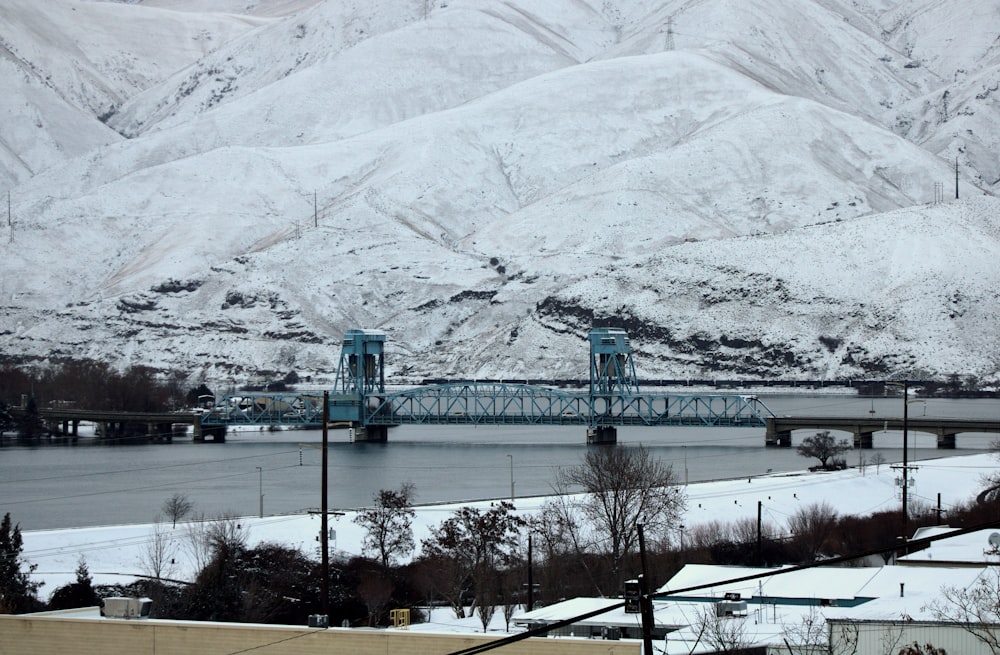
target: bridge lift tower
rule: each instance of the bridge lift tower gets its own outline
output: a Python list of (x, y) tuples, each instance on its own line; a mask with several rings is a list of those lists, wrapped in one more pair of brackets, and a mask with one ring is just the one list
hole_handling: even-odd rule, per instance
[(588, 337), (590, 344), (590, 394), (593, 410), (592, 421), (587, 430), (587, 442), (591, 444), (613, 444), (617, 442), (617, 428), (613, 425), (604, 425), (600, 423), (602, 416), (609, 417), (615, 404), (614, 399), (639, 394), (639, 387), (627, 332), (620, 328), (591, 328)]
[(364, 402), (376, 407), (381, 403), (385, 395), (384, 347), (385, 333), (377, 330), (351, 329), (345, 334), (333, 392), (330, 396), (329, 411), (330, 422), (350, 422), (355, 431), (355, 440), (383, 442), (387, 440), (387, 425), (364, 425)]

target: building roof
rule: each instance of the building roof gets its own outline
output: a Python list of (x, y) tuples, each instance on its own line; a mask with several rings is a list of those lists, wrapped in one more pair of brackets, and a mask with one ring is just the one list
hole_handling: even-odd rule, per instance
[[(704, 589), (682, 592), (672, 598), (701, 599), (722, 599), (726, 594), (739, 593), (743, 600), (763, 598), (772, 603), (797, 604), (804, 602), (832, 600), (846, 602), (868, 597), (859, 596), (859, 591), (881, 570), (875, 567), (837, 568), (817, 568), (785, 572), (790, 567), (764, 568), (688, 564), (657, 591), (666, 592), (705, 585)], [(761, 574), (759, 579), (737, 582), (725, 581)]]
[[(623, 600), (619, 598), (575, 598), (541, 608), (516, 616), (513, 621), (518, 625), (525, 625), (543, 623), (552, 623), (590, 612), (623, 604)], [(575, 622), (574, 625), (595, 626), (641, 627), (640, 615), (635, 613), (626, 613), (623, 607), (617, 607), (587, 619)], [(687, 621), (682, 618), (678, 620), (667, 602), (653, 601), (653, 615), (654, 625), (661, 628), (676, 629), (687, 625)]]
[[(897, 558), (897, 562), (902, 565), (941, 566), (939, 565), (981, 567), (985, 565), (1000, 565), (1000, 531), (988, 529), (942, 539), (932, 543), (922, 550)], [(916, 531), (914, 539), (946, 534), (956, 529), (945, 526), (939, 526), (932, 528), (926, 528)]]

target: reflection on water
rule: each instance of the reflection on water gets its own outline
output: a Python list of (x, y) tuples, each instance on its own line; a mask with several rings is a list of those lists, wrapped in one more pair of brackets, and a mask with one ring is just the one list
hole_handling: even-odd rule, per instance
[[(321, 433), (316, 430), (296, 431), (253, 431), (230, 433), (225, 444), (194, 444), (188, 437), (169, 444), (104, 446), (28, 447), (9, 445), (0, 450), (0, 513), (9, 511), (23, 529), (33, 529), (152, 521), (160, 513), (164, 500), (178, 492), (188, 494), (198, 512), (212, 517), (224, 513), (244, 515), (257, 513), (261, 466), (265, 513), (286, 513), (319, 507)], [(377, 490), (412, 481), (420, 503), (508, 497), (512, 467), (517, 496), (549, 494), (555, 469), (579, 464), (587, 449), (583, 427), (406, 426), (390, 430), (388, 444), (350, 444), (346, 430), (330, 431), (329, 506), (351, 508), (366, 505)], [(798, 456), (794, 449), (764, 448), (764, 428), (620, 428), (618, 442), (626, 447), (641, 444), (672, 465), (679, 482), (754, 476), (774, 472), (803, 469), (816, 462)], [(899, 417), (902, 413), (902, 398), (865, 399), (854, 396), (761, 396), (776, 414), (868, 416)], [(993, 400), (934, 400), (909, 404), (910, 416), (962, 418), (994, 418), (1000, 416), (1000, 402)], [(937, 450), (935, 435), (909, 432), (910, 459), (914, 461), (954, 453)], [(891, 462), (901, 460), (901, 432), (877, 432), (873, 448)], [(958, 435), (959, 453), (987, 450), (994, 435)], [(853, 466), (873, 451), (848, 451), (847, 462)], [(795, 433), (795, 445), (810, 432)]]

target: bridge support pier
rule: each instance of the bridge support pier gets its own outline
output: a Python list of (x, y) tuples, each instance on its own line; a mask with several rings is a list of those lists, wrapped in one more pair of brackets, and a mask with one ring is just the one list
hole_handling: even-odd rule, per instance
[(388, 426), (380, 425), (370, 425), (366, 426), (357, 426), (353, 428), (354, 432), (354, 442), (362, 442), (386, 443), (388, 439)]
[(854, 448), (869, 449), (873, 448), (873, 438), (874, 432), (869, 432), (855, 431), (853, 444)]
[(78, 436), (78, 432), (79, 420), (63, 419), (60, 423), (60, 432), (64, 435)]
[(598, 426), (596, 427), (591, 427), (587, 429), (587, 445), (612, 445), (617, 443), (617, 428), (610, 426)]
[(200, 421), (195, 424), (195, 429), (193, 441), (202, 443), (206, 441), (206, 438), (211, 438), (212, 442), (224, 443), (227, 430), (227, 425), (217, 425), (201, 426)]
[(939, 433), (937, 436), (937, 449), (956, 449), (956, 434), (943, 434)]
[(765, 446), (791, 447), (792, 443), (792, 431), (770, 430), (770, 424), (767, 433), (766, 431), (765, 442)]

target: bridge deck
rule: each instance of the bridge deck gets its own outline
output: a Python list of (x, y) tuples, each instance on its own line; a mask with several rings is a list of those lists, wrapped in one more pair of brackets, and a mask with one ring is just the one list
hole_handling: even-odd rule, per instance
[[(777, 417), (773, 416), (766, 419), (767, 428), (765, 438), (766, 445), (791, 446), (791, 433), (796, 430), (820, 430), (843, 431), (853, 434), (855, 446), (871, 447), (872, 435), (880, 431), (900, 431), (905, 428), (901, 417), (842, 417), (820, 416), (793, 416)], [(992, 419), (963, 419), (918, 417), (907, 419), (905, 427), (907, 431), (928, 433), (938, 435), (938, 448), (955, 448), (955, 435), (963, 433), (1000, 433), (1000, 420)]]
[[(394, 393), (342, 394), (330, 396), (328, 416), (331, 421), (346, 421), (359, 426), (385, 426), (411, 424), (480, 425), (667, 426), (671, 425), (743, 427), (763, 427), (771, 411), (754, 396), (732, 395), (689, 395), (614, 393), (594, 395), (531, 385), (489, 382), (478, 382), (414, 387)], [(221, 398), (214, 409), (202, 417), (202, 425), (286, 425), (319, 426), (322, 420), (322, 397), (313, 395), (255, 393)]]

